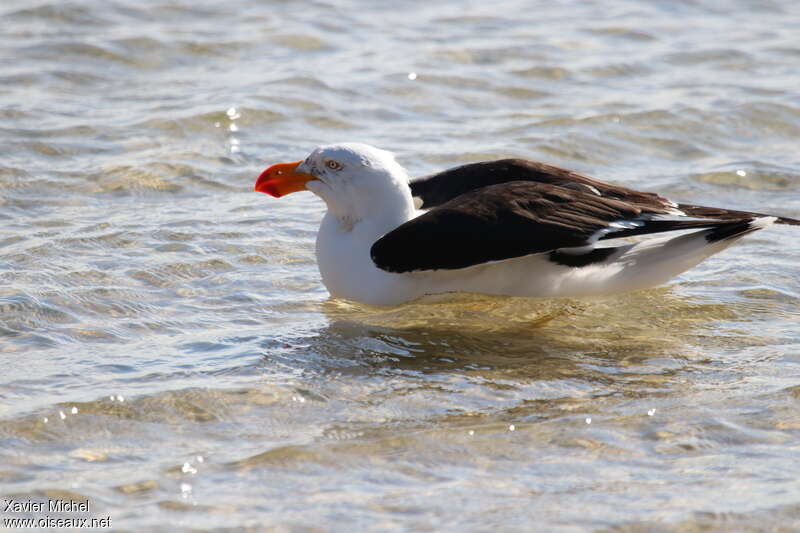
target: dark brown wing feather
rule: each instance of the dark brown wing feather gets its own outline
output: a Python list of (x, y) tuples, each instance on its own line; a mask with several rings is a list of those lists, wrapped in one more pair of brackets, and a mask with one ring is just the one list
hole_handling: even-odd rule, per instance
[(661, 213), (674, 205), (670, 201), (654, 193), (643, 192), (628, 188), (605, 183), (569, 170), (539, 162), (521, 159), (503, 159), (463, 165), (413, 180), (410, 184), (413, 196), (421, 198), (423, 202), (422, 208), (427, 209), (440, 205), (467, 192), (490, 185), (518, 181), (526, 181), (550, 184), (590, 193), (599, 192), (602, 196), (634, 203), (641, 208)]
[[(427, 209), (438, 206), (467, 192), (491, 185), (516, 181), (526, 181), (556, 185), (566, 188), (591, 193), (595, 191), (604, 197), (625, 201), (638, 207), (643, 213), (656, 214), (668, 214), (676, 208), (691, 217), (727, 220), (769, 215), (686, 204), (677, 205), (660, 195), (605, 183), (569, 170), (538, 162), (520, 159), (504, 159), (467, 164), (417, 179), (410, 183), (412, 195), (423, 200), (422, 208)], [(778, 217), (777, 223), (793, 225), (800, 225), (800, 220), (783, 217)]]
[(749, 217), (776, 216), (776, 223), (790, 225), (800, 225), (800, 220), (784, 217), (753, 212), (749, 212), (686, 204), (678, 204), (677, 208), (688, 216), (702, 218), (711, 218), (719, 220), (727, 220), (738, 219)]
[[(713, 226), (716, 222), (702, 221), (649, 221), (649, 214), (637, 205), (569, 187), (526, 181), (514, 181), (494, 185), (467, 192), (403, 224), (376, 241), (371, 249), (371, 258), (380, 269), (397, 273), (424, 270), (455, 269), (532, 254), (584, 246), (592, 243), (604, 230), (617, 231), (625, 236), (692, 228)], [(636, 227), (621, 229), (611, 224), (621, 221), (635, 221)]]

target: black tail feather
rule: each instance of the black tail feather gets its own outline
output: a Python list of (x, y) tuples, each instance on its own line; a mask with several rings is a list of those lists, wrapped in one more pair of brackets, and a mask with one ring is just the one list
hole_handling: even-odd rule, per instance
[(763, 228), (764, 225), (753, 224), (756, 219), (746, 219), (744, 220), (736, 220), (722, 223), (705, 235), (706, 240), (710, 243), (743, 236)]
[(740, 211), (686, 204), (680, 204), (676, 206), (688, 216), (704, 218), (711, 218), (719, 220), (727, 220), (749, 218), (765, 217), (774, 216), (777, 224), (795, 225), (800, 226), (800, 220), (761, 213)]

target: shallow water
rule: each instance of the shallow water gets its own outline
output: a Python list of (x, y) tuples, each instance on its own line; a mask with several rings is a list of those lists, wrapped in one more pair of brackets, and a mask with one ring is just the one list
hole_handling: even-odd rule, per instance
[[(536, 158), (680, 200), (800, 216), (800, 47), (797, 3), (733, 0), (709, 7), (705, 2), (394, 2), (247, 2), (6, 0), (0, 8), (0, 452), (0, 494), (19, 501), (90, 500), (91, 513), (120, 530), (421, 531), (788, 531), (800, 528), (800, 332), (800, 236), (794, 227), (774, 227), (749, 237), (663, 288), (599, 301), (541, 301), (467, 295), (383, 310), (330, 299), (319, 281), (312, 247), (323, 205), (307, 193), (276, 200), (251, 192), (256, 174), (268, 163), (301, 159), (317, 144), (355, 139), (392, 150), (414, 175), (470, 161), (505, 156)], [(1, 513), (3, 519), (38, 514)]]

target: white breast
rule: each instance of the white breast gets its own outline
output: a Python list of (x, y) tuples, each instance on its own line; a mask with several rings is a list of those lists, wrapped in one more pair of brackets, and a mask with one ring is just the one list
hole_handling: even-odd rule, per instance
[(394, 305), (421, 296), (423, 287), (415, 283), (412, 275), (388, 273), (377, 268), (370, 257), (370, 249), (377, 237), (375, 228), (361, 222), (357, 222), (349, 228), (343, 227), (339, 218), (327, 212), (322, 221), (316, 242), (316, 250), (319, 269), (323, 282), (332, 296), (358, 301), (373, 305)]

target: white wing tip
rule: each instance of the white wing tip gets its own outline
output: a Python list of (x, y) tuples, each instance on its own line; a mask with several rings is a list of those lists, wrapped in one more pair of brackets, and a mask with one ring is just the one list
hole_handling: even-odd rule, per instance
[(755, 218), (749, 224), (751, 228), (756, 229), (763, 229), (771, 225), (777, 221), (777, 217), (771, 216), (765, 216), (763, 217)]

